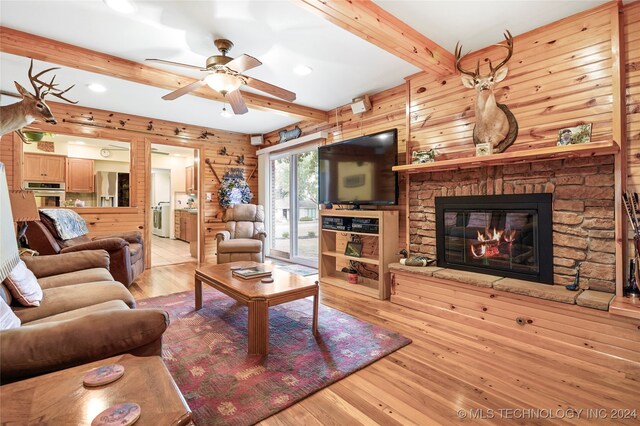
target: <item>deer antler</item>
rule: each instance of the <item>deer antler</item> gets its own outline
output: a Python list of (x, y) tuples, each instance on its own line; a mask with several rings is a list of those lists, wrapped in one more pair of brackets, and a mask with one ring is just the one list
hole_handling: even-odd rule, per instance
[[(62, 96), (65, 93), (75, 86), (74, 84), (65, 90), (57, 89), (58, 84), (54, 84), (56, 76), (55, 74), (49, 83), (44, 82), (38, 78), (50, 71), (61, 69), (58, 67), (48, 68), (34, 75), (33, 74), (33, 59), (31, 59), (28, 75), (30, 82), (34, 89), (36, 98), (41, 99), (50, 94), (72, 104), (77, 104), (79, 101), (72, 101)], [(46, 89), (41, 92), (44, 87)]]
[(456, 44), (455, 53), (455, 63), (456, 69), (462, 73), (470, 76), (473, 78), (477, 77), (479, 73), (479, 69), (480, 65), (479, 60), (477, 64), (476, 71), (474, 72), (464, 70), (460, 65), (460, 62), (462, 58), (462, 46), (459, 42)]
[(504, 47), (508, 49), (508, 53), (505, 59), (498, 64), (495, 68), (494, 68), (489, 60), (489, 65), (491, 73), (494, 74), (503, 66), (508, 62), (512, 55), (513, 51), (513, 38), (509, 30), (505, 30), (507, 31), (503, 34), (508, 44), (496, 44), (496, 46)]

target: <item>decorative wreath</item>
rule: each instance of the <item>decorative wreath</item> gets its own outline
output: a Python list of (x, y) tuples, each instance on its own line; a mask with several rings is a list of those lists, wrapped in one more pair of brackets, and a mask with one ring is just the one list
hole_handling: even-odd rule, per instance
[(245, 180), (243, 174), (243, 169), (239, 168), (233, 168), (225, 172), (218, 192), (219, 204), (224, 208), (228, 208), (236, 204), (246, 204), (250, 202), (253, 196), (248, 184)]

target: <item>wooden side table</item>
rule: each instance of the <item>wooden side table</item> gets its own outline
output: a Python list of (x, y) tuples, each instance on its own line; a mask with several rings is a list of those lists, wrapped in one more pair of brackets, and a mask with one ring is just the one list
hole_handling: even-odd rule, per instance
[[(5, 385), (0, 387), (0, 423), (8, 424), (90, 424), (97, 415), (110, 406), (126, 402), (138, 403), (141, 408), (141, 415), (135, 425), (189, 425), (192, 421), (190, 409), (162, 361), (160, 357), (137, 357), (126, 354)], [(83, 377), (89, 371), (98, 367), (116, 363), (125, 366), (124, 376), (115, 382), (103, 386), (91, 388), (83, 386)]]

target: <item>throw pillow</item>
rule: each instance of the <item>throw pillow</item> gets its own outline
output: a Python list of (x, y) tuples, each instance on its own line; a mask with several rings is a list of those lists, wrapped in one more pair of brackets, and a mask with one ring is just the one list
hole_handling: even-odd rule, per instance
[(21, 321), (4, 301), (3, 299), (0, 299), (0, 330), (8, 330), (8, 329), (20, 327)]
[(39, 306), (43, 296), (42, 290), (34, 274), (27, 267), (24, 261), (20, 260), (18, 264), (14, 268), (4, 282), (14, 298), (23, 306)]

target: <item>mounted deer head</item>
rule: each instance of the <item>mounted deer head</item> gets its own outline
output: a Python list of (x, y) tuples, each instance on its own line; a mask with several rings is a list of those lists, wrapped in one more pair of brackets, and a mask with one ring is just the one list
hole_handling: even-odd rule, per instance
[(40, 80), (41, 75), (60, 68), (50, 68), (33, 75), (33, 60), (32, 58), (28, 73), (30, 82), (34, 90), (34, 94), (31, 93), (18, 83), (14, 81), (16, 87), (19, 93), (22, 97), (22, 100), (16, 103), (0, 107), (0, 136), (16, 130), (24, 142), (27, 142), (20, 129), (38, 120), (44, 121), (50, 124), (58, 124), (50, 109), (44, 100), (44, 96), (51, 95), (73, 104), (78, 103), (68, 100), (63, 95), (76, 85), (74, 85), (64, 90), (56, 89), (58, 85), (54, 83), (56, 77), (55, 74), (49, 83)]
[(494, 68), (490, 60), (489, 63), (490, 72), (486, 75), (480, 75), (480, 61), (479, 59), (474, 72), (463, 69), (460, 65), (462, 58), (462, 45), (458, 43), (455, 49), (455, 61), (456, 69), (460, 72), (463, 85), (468, 88), (476, 90), (476, 99), (475, 108), (476, 124), (473, 132), (474, 144), (487, 143), (493, 144), (494, 152), (501, 152), (514, 142), (518, 127), (515, 118), (507, 106), (496, 102), (493, 89), (495, 85), (505, 79), (509, 69), (504, 67), (511, 57), (513, 52), (513, 38), (508, 29), (504, 35), (507, 44), (497, 44), (496, 46), (507, 48), (508, 52), (505, 58)]

